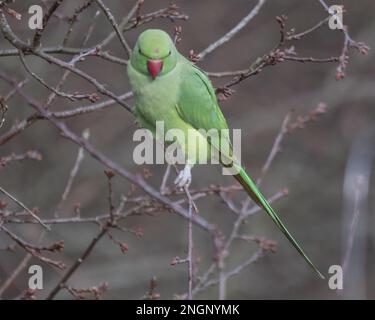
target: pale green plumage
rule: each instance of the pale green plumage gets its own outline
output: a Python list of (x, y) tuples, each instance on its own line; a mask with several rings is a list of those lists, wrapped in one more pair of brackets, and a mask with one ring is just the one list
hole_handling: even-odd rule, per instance
[[(179, 54), (169, 36), (161, 30), (147, 30), (141, 34), (134, 49), (128, 68), (128, 74), (135, 98), (135, 115), (140, 126), (149, 129), (155, 133), (155, 121), (164, 121), (166, 131), (177, 128), (183, 130), (186, 134), (189, 129), (195, 133), (201, 148), (208, 148), (212, 143), (215, 147), (219, 146), (219, 141), (207, 141), (206, 137), (198, 132), (199, 129), (209, 130), (214, 128), (219, 130), (228, 128), (226, 121), (219, 107), (213, 87), (206, 75), (189, 61)], [(313, 264), (290, 234), (273, 209), (241, 166), (237, 164), (239, 173), (235, 177), (241, 184), (253, 200), (266, 211), (275, 223), (311, 267), (323, 278), (323, 276)], [(148, 74), (147, 63), (148, 59), (163, 59), (164, 66), (159, 75), (154, 79)], [(179, 143), (188, 161), (197, 158), (197, 154), (201, 150), (189, 148), (185, 140), (180, 140)], [(225, 135), (220, 138), (230, 144), (229, 136)], [(228, 158), (232, 154), (226, 154)]]

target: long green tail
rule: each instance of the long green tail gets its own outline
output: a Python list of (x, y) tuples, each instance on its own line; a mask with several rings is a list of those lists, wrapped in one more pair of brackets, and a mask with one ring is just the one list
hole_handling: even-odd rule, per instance
[(259, 190), (256, 185), (248, 175), (242, 167), (239, 167), (238, 174), (234, 176), (240, 183), (244, 188), (250, 197), (262, 208), (266, 211), (269, 216), (270, 216), (277, 226), (287, 238), (313, 270), (323, 279), (325, 278), (322, 273), (318, 270), (307, 256), (299, 245), (286, 228), (281, 220), (265, 198)]

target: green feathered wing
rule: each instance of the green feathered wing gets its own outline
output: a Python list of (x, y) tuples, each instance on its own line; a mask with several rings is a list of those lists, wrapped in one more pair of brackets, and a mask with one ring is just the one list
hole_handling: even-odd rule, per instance
[[(180, 88), (178, 103), (176, 107), (182, 119), (196, 129), (203, 129), (207, 131), (211, 129), (218, 129), (216, 130), (228, 129), (226, 121), (217, 102), (215, 92), (207, 76), (199, 69), (183, 58), (181, 58), (184, 65), (182, 70), (183, 76), (182, 82)], [(256, 185), (241, 166), (235, 164), (238, 170), (238, 174), (234, 176), (244, 188), (250, 197), (269, 215), (276, 225), (301, 255), (304, 259), (321, 278), (325, 278), (310, 260), (296, 241), (291, 235), (279, 217), (259, 190)], [(216, 147), (219, 148), (221, 141), (208, 141)], [(230, 144), (230, 140), (229, 135), (224, 135), (219, 138), (224, 139)], [(227, 154), (226, 157), (231, 157), (231, 154)]]

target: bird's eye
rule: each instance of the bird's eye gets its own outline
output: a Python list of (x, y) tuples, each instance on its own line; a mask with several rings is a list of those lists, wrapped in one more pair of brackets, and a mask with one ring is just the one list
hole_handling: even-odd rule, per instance
[(171, 54), (171, 49), (168, 54), (169, 57)]
[(140, 50), (138, 50), (141, 55), (142, 53), (142, 52), (140, 48), (138, 49)]

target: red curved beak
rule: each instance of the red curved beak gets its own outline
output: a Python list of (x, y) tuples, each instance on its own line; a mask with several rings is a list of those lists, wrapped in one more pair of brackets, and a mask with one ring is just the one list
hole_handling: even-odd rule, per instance
[(150, 76), (154, 79), (156, 78), (161, 71), (163, 66), (163, 61), (161, 60), (148, 60), (147, 62), (147, 66)]

